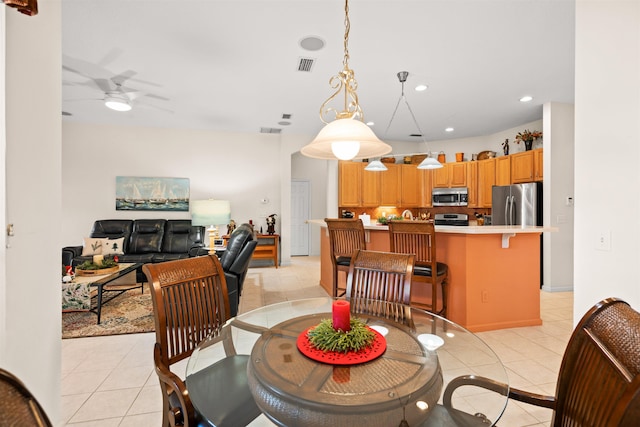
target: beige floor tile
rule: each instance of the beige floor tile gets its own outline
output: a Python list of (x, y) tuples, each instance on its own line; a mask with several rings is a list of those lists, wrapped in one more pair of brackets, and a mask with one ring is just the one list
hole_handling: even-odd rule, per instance
[(62, 422), (65, 423), (70, 419), (86, 401), (91, 395), (91, 393), (82, 393), (78, 394), (74, 394), (61, 396), (61, 414)]
[(151, 375), (156, 375), (152, 367), (142, 366), (138, 366), (134, 367), (126, 367), (128, 368), (119, 367), (113, 370), (110, 374), (98, 388), (97, 391), (103, 391), (127, 388), (139, 388), (144, 386)]
[(119, 425), (119, 427), (158, 427), (162, 425), (162, 412), (155, 412), (153, 413), (149, 413), (133, 415), (128, 416), (123, 418), (122, 422)]
[(122, 417), (116, 417), (118, 418), (113, 418), (96, 420), (92, 420), (83, 422), (75, 423), (71, 423), (67, 424), (68, 426), (79, 427), (115, 427), (119, 426), (123, 419)]
[(131, 407), (127, 413), (127, 416), (133, 415), (153, 413), (161, 413), (162, 409), (162, 396), (159, 384), (142, 388), (139, 394), (136, 398)]
[(135, 388), (124, 389), (96, 392), (87, 400), (71, 419), (69, 423), (79, 422), (83, 422), (95, 420), (101, 420), (125, 416), (131, 406), (139, 393), (140, 389)]

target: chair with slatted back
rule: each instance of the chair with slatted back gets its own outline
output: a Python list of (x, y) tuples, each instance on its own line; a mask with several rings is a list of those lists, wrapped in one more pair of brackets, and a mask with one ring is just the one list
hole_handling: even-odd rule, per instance
[(184, 381), (171, 370), (172, 365), (189, 357), (197, 346), (205, 340), (223, 340), (226, 357), (206, 369), (189, 376), (187, 380), (189, 387), (206, 387), (209, 398), (205, 404), (215, 408), (216, 419), (209, 419), (205, 425), (224, 426), (245, 426), (260, 414), (248, 387), (246, 369), (249, 356), (236, 354), (228, 328), (221, 328), (229, 318), (230, 309), (225, 277), (221, 264), (215, 256), (209, 255), (154, 264), (144, 264), (143, 270), (151, 285), (156, 337), (154, 352), (155, 369), (160, 381), (163, 397), (163, 426), (179, 426), (192, 427), (201, 425), (203, 418), (194, 407)]
[(20, 380), (14, 375), (4, 369), (0, 369), (0, 426), (21, 426), (52, 427), (52, 424), (41, 406), (32, 394)]
[(360, 313), (387, 318), (406, 325), (412, 326), (410, 310), (410, 305), (412, 273), (414, 264), (414, 256), (409, 254), (400, 254), (387, 252), (356, 250), (351, 261), (347, 281), (346, 297), (350, 302), (350, 308), (352, 313), (356, 314)]
[(339, 296), (340, 290), (338, 283), (339, 270), (348, 274), (352, 255), (356, 250), (362, 250), (366, 249), (364, 226), (360, 219), (333, 219), (325, 218), (328, 229), (330, 248), (330, 253), (333, 270), (332, 297)]
[[(392, 220), (388, 222), (391, 252), (415, 254), (415, 266), (413, 271), (414, 290), (417, 283), (428, 283), (431, 288), (431, 305), (412, 302), (417, 306), (425, 305), (425, 308), (438, 315), (447, 317), (447, 290), (448, 268), (446, 264), (436, 261), (436, 236), (433, 222), (423, 221)], [(442, 307), (438, 310), (438, 286), (441, 290)], [(433, 271), (438, 272), (434, 276)]]
[(555, 396), (546, 396), (515, 389), (479, 376), (472, 375), (455, 378), (448, 385), (443, 396), (443, 402), (446, 408), (452, 408), (452, 396), (455, 390), (462, 386), (476, 386), (495, 391), (519, 401), (554, 410), (551, 426), (569, 426), (628, 427), (640, 425), (640, 314), (622, 300), (610, 298), (598, 303), (585, 314), (574, 330), (564, 354), (558, 377)]

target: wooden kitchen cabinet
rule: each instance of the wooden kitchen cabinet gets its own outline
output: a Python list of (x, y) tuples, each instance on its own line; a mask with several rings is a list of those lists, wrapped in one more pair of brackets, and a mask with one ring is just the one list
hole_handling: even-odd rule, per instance
[(467, 187), (467, 167), (466, 162), (449, 163), (449, 187)]
[(380, 172), (374, 171), (366, 171), (364, 169), (368, 163), (362, 163), (361, 188), (361, 207), (376, 207), (380, 205), (381, 190), (380, 183)]
[(380, 205), (385, 206), (400, 206), (400, 197), (401, 169), (399, 164), (385, 164), (387, 171), (378, 172), (380, 175)]
[(417, 169), (418, 173), (418, 180), (419, 206), (427, 208), (428, 207), (432, 207), (432, 190), (433, 186), (432, 182), (433, 178), (433, 170), (425, 169)]
[(533, 150), (534, 154), (534, 181), (543, 181), (543, 163), (544, 165), (543, 156), (543, 149), (537, 149)]
[(496, 167), (495, 158), (478, 161), (478, 207), (483, 208), (492, 208), (492, 188), (496, 183)]
[(534, 181), (534, 154), (532, 150), (518, 153), (511, 155), (511, 183), (525, 183)]
[(503, 156), (495, 159), (495, 185), (509, 185), (512, 183), (511, 178), (511, 156)]
[(418, 193), (419, 185), (419, 177), (417, 165), (413, 164), (401, 164), (400, 167), (400, 206), (407, 208), (417, 208), (420, 204), (419, 191)]
[(442, 168), (433, 169), (433, 178), (432, 183), (434, 188), (443, 188), (449, 187), (449, 163), (444, 163)]
[(468, 208), (474, 208), (478, 207), (478, 161), (472, 161), (470, 162), (465, 162), (467, 170), (466, 173), (467, 178), (468, 196)]
[(343, 161), (339, 161), (339, 168), (338, 191), (338, 205), (341, 207), (357, 207), (361, 206), (361, 178), (363, 170), (363, 163), (359, 162)]

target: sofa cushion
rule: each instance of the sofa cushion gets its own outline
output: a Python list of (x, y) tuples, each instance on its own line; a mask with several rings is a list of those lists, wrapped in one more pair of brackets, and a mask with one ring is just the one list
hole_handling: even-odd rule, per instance
[(123, 247), (124, 249), (124, 237), (116, 239), (103, 239), (102, 254), (105, 255), (119, 255), (124, 254)]
[(103, 238), (96, 238), (86, 237), (82, 240), (84, 240), (82, 252), (82, 256), (87, 256), (98, 255), (102, 254), (103, 244)]
[[(163, 239), (162, 252), (169, 254), (188, 254), (193, 247), (200, 247), (204, 246), (203, 239), (205, 228), (201, 226), (193, 226), (190, 220), (167, 220), (165, 227), (165, 233)], [(181, 259), (179, 258), (167, 258), (170, 259)]]
[(135, 220), (129, 243), (129, 247), (127, 251), (124, 252), (127, 254), (141, 254), (161, 252), (162, 242), (164, 236), (164, 232), (166, 220), (140, 219), (142, 220)]
[(96, 220), (94, 223), (90, 236), (94, 238), (109, 238), (114, 239), (122, 237), (124, 238), (124, 244), (123, 251), (126, 253), (128, 249), (129, 242), (133, 227), (133, 220)]

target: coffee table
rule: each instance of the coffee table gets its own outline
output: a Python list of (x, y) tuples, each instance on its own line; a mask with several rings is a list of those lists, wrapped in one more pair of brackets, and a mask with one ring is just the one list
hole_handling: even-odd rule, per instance
[[(143, 293), (143, 283), (125, 284), (110, 284), (114, 281), (134, 271), (142, 266), (142, 263), (118, 263), (119, 270), (110, 274), (91, 276), (81, 276), (74, 279), (74, 283), (86, 283), (91, 291), (89, 311), (96, 313), (97, 317), (97, 324), (100, 324), (101, 318), (101, 310), (103, 305), (125, 292), (129, 290), (140, 288)], [(95, 288), (95, 294), (92, 288)]]

